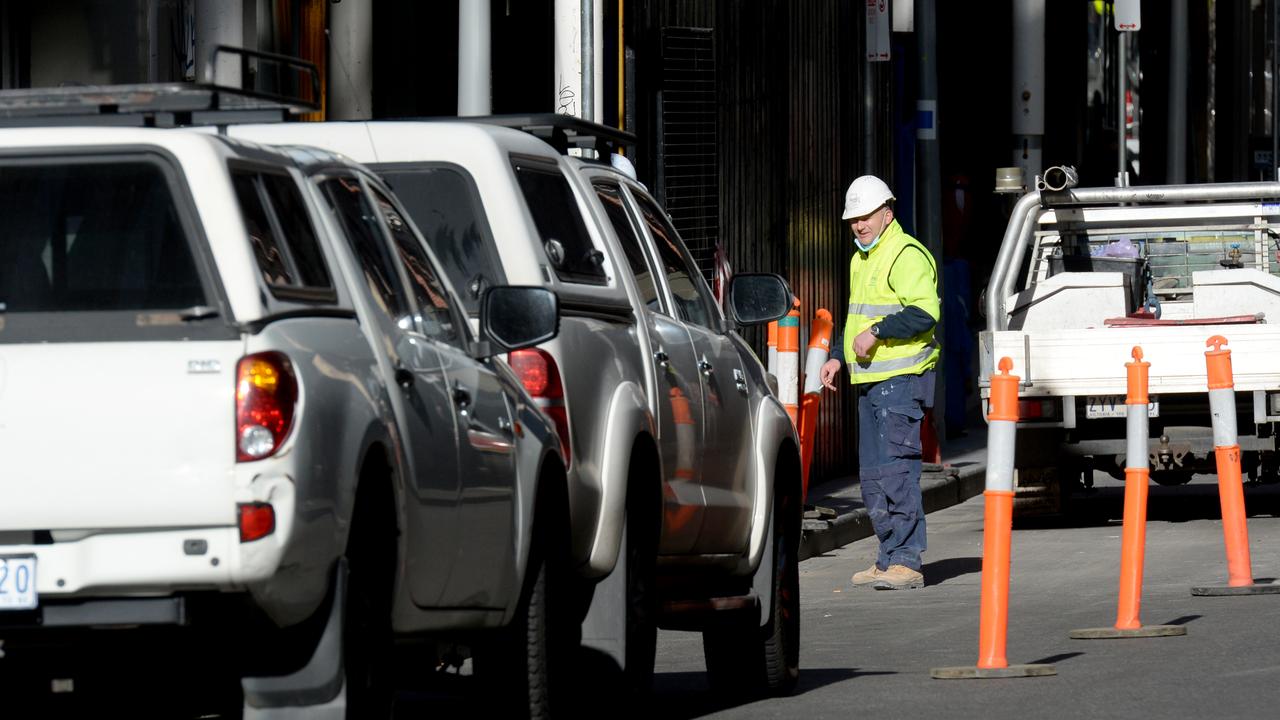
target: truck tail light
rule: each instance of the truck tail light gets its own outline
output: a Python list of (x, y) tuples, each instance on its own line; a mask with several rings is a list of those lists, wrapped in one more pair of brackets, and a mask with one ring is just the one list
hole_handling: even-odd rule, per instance
[(288, 435), (294, 419), (298, 395), (298, 387), (291, 364), (286, 356), (277, 352), (265, 352), (242, 357), (237, 366), (236, 405), (236, 442), (238, 462), (252, 461), (268, 457), (277, 451)]
[(1019, 399), (1018, 408), (1019, 420), (1059, 420), (1058, 401), (1052, 398)]
[(275, 521), (274, 508), (268, 503), (255, 503), (241, 504), (237, 505), (240, 542), (250, 542), (270, 535), (275, 530)]
[(542, 411), (552, 419), (559, 436), (566, 466), (570, 463), (570, 436), (562, 382), (557, 364), (550, 354), (538, 348), (516, 350), (508, 355), (509, 364), (527, 391), (535, 400)]

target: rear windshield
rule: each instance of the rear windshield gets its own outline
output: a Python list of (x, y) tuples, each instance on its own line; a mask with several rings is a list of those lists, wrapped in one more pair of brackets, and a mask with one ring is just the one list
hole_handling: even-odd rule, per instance
[(493, 238), (473, 180), (459, 168), (447, 166), (400, 166), (382, 165), (373, 167), (396, 194), (440, 262), (452, 285), (461, 296), (467, 312), (472, 315), (478, 315), (480, 298), (488, 287), (505, 284), (505, 276), (495, 251)]
[[(211, 318), (211, 313), (200, 308), (213, 304), (205, 296), (189, 238), (180, 219), (166, 172), (159, 162), (141, 158), (71, 158), (36, 162), (18, 160), (0, 161), (0, 310), (0, 341), (114, 339), (120, 335), (156, 337), (155, 326), (182, 326), (182, 337), (193, 336), (191, 319)], [(90, 313), (96, 319), (68, 319)]]
[(50, 165), (0, 165), (0, 302), (5, 313), (65, 311), (175, 309), (207, 304), (186, 235), (179, 222), (168, 185), (159, 166), (145, 162)]

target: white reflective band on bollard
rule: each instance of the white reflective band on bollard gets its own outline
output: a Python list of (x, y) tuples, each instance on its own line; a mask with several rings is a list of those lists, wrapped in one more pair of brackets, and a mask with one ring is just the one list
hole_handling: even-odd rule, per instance
[(1212, 423), (1215, 447), (1228, 447), (1238, 444), (1238, 435), (1236, 414), (1235, 393), (1234, 388), (1208, 390), (1212, 419)]

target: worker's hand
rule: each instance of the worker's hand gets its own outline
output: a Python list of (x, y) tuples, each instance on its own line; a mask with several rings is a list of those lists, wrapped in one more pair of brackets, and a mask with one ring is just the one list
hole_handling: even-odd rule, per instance
[(829, 359), (824, 363), (820, 369), (820, 378), (823, 386), (828, 389), (833, 391), (837, 389), (834, 383), (835, 378), (841, 369), (842, 363), (836, 359)]
[(878, 340), (868, 329), (858, 334), (854, 340), (853, 347), (856, 357), (868, 357), (871, 350)]

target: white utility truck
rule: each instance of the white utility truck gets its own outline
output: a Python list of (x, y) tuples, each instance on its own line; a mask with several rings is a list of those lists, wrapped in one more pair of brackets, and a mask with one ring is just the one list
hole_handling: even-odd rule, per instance
[(1222, 335), (1232, 353), (1243, 468), (1253, 480), (1275, 480), (1277, 473), (1276, 423), (1280, 420), (1280, 224), (1280, 183), (1259, 182), (1116, 188), (1074, 188), (1034, 191), (1022, 196), (1013, 209), (983, 302), (987, 326), (980, 336), (980, 385), (985, 408), (990, 376), (1003, 356), (1013, 359), (1013, 373), (1021, 378), (1017, 457), (1019, 506), (1027, 511), (1046, 504), (1053, 510), (1075, 485), (1091, 486), (1095, 469), (1121, 479), (1126, 466), (1125, 365), (1138, 345), (1150, 366), (1150, 465), (1154, 481), (1169, 486), (1188, 482), (1195, 473), (1215, 473), (1204, 351), (1209, 337)]

